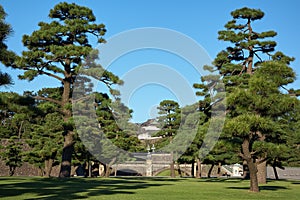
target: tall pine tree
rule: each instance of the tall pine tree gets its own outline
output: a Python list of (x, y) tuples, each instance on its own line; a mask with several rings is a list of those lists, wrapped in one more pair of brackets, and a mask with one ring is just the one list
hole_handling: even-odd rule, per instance
[[(175, 136), (177, 131), (179, 128), (181, 120), (180, 112), (180, 108), (178, 103), (172, 100), (162, 100), (157, 108), (159, 112), (158, 113), (159, 115), (158, 120), (161, 125), (161, 131), (160, 131), (155, 135), (159, 136), (162, 136), (167, 144), (170, 143), (172, 144), (174, 136)], [(170, 171), (171, 177), (175, 177), (175, 164), (173, 152), (172, 150), (171, 154), (171, 158), (172, 160), (170, 166)]]
[(266, 166), (268, 146), (272, 146), (274, 135), (286, 132), (279, 119), (293, 111), (297, 102), (296, 98), (291, 97), (290, 93), (296, 94), (295, 90), (286, 90), (289, 92), (283, 92), (282, 89), (295, 80), (295, 74), (289, 65), (293, 58), (286, 57), (282, 52), (271, 53), (275, 51), (276, 42), (267, 39), (276, 36), (276, 32), (272, 31), (258, 32), (254, 31), (253, 22), (263, 18), (264, 14), (261, 10), (246, 8), (241, 8), (230, 13), (233, 19), (225, 25), (226, 30), (220, 31), (218, 39), (231, 43), (226, 50), (221, 51), (213, 61), (213, 67), (206, 66), (206, 69), (218, 72), (224, 83), (227, 94), (227, 111), (226, 121), (222, 137), (227, 138), (240, 145), (240, 157), (246, 161), (249, 168), (250, 176), (250, 191), (259, 192), (258, 181), (258, 174), (261, 179), (261, 182), (265, 182), (265, 175), (264, 171)]
[[(49, 17), (53, 21), (49, 23), (43, 22), (39, 22), (39, 29), (35, 31), (30, 35), (23, 35), (23, 41), (24, 45), (28, 50), (22, 52), (22, 56), (17, 62), (15, 67), (19, 69), (26, 70), (24, 74), (18, 77), (22, 79), (26, 79), (30, 81), (40, 75), (47, 76), (62, 84), (61, 98), (51, 98), (47, 96), (35, 96), (36, 99), (44, 100), (55, 103), (59, 107), (64, 119), (64, 141), (61, 168), (59, 177), (70, 177), (72, 155), (74, 142), (74, 125), (72, 121), (72, 113), (71, 109), (72, 101), (72, 91), (74, 82), (79, 69), (92, 50), (92, 46), (89, 42), (90, 37), (95, 36), (99, 43), (104, 42), (103, 37), (106, 31), (104, 24), (96, 24), (96, 19), (93, 13), (89, 8), (77, 5), (73, 3), (71, 4), (63, 2), (56, 5), (50, 12)], [(97, 77), (108, 86), (119, 83), (119, 79), (111, 73), (103, 73), (101, 77)], [(99, 71), (105, 71), (99, 66)]]

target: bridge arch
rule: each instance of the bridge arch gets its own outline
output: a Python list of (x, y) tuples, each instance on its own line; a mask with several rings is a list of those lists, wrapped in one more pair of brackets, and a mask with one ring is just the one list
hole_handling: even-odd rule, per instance
[(116, 175), (119, 176), (140, 176), (144, 175), (136, 170), (127, 168), (119, 168), (121, 169), (117, 169), (117, 171)]
[(165, 167), (163, 168), (158, 169), (160, 170), (154, 171), (153, 172), (153, 176), (157, 176), (159, 174), (164, 171), (170, 170), (170, 167)]

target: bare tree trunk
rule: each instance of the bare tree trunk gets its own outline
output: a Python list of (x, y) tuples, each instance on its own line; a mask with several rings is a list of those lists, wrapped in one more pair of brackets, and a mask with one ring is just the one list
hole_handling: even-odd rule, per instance
[(73, 133), (72, 131), (68, 131), (64, 137), (64, 146), (62, 156), (62, 160), (61, 167), (59, 175), (59, 177), (63, 178), (68, 177), (70, 177), (71, 173), (71, 162), (73, 150), (73, 142), (74, 144), (73, 137)]
[(88, 177), (92, 177), (92, 167), (91, 162), (92, 161), (88, 160)]
[(218, 163), (217, 176), (220, 177), (221, 175), (221, 170), (222, 164), (223, 163), (219, 162)]
[(44, 175), (44, 169), (41, 167), (39, 167), (38, 173), (38, 177), (39, 176), (43, 177)]
[(13, 176), (15, 172), (16, 167), (12, 166), (10, 166), (9, 169), (9, 176)]
[(272, 166), (274, 173), (275, 179), (278, 180), (279, 180), (279, 178), (277, 170), (275, 165)]
[(187, 165), (186, 167), (187, 164), (185, 162), (184, 167), (184, 176), (189, 176), (187, 170)]
[(53, 161), (53, 159), (47, 159), (49, 160), (45, 160), (45, 175), (46, 177), (50, 177), (52, 169)]
[(110, 175), (111, 171), (110, 165), (108, 164), (106, 164), (105, 170), (106, 168), (105, 172), (105, 176), (107, 179)]
[(276, 168), (277, 164), (277, 158), (274, 158), (273, 163), (272, 161), (272, 166), (274, 174), (276, 180), (280, 180), (279, 179), (278, 173)]
[(114, 171), (114, 175), (116, 178), (118, 169), (118, 164), (116, 164), (116, 167)]
[(175, 178), (176, 177), (175, 174), (175, 161), (174, 163), (173, 159), (170, 165), (170, 174), (171, 178)]
[(210, 168), (208, 174), (208, 178), (211, 178), (211, 174), (214, 167), (214, 163), (213, 163)]
[(111, 163), (106, 164), (105, 177), (109, 177), (111, 173), (111, 167), (114, 163), (116, 160), (116, 158), (113, 159), (109, 162)]
[(195, 162), (193, 160), (191, 167), (191, 175), (194, 179), (195, 175), (195, 171), (194, 169), (195, 165)]
[(201, 178), (202, 174), (201, 163), (201, 161), (198, 157), (196, 161), (197, 161), (197, 167), (196, 178)]
[(108, 164), (103, 164), (104, 170), (101, 175), (102, 177), (106, 177), (107, 165)]
[(178, 162), (177, 164), (177, 168), (179, 176), (182, 177), (182, 172), (180, 168), (180, 164)]

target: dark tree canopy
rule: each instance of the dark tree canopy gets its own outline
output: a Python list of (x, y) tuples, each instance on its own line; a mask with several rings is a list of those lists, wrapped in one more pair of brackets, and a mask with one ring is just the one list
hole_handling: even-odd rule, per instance
[[(10, 25), (7, 23), (5, 21), (6, 14), (2, 6), (0, 4), (0, 61), (3, 65), (7, 66), (11, 66), (13, 63), (16, 56), (12, 51), (9, 51), (7, 46), (5, 43), (6, 40), (8, 36), (12, 33), (12, 29)], [(0, 71), (0, 86), (7, 85), (9, 85), (13, 83), (13, 81), (11, 77), (8, 73), (4, 73)]]

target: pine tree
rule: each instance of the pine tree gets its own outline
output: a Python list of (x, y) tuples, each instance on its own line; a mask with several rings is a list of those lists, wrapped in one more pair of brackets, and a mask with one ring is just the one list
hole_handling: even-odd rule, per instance
[[(26, 70), (24, 74), (19, 76), (19, 78), (31, 81), (38, 76), (43, 75), (62, 83), (61, 98), (50, 97), (46, 96), (35, 96), (36, 99), (48, 101), (54, 103), (59, 107), (64, 119), (64, 140), (60, 177), (70, 177), (73, 148), (74, 142), (74, 125), (72, 119), (72, 113), (71, 109), (72, 105), (72, 91), (76, 76), (78, 74), (79, 68), (83, 66), (84, 59), (87, 59), (92, 50), (92, 45), (88, 42), (91, 36), (97, 37), (98, 43), (104, 42), (103, 37), (106, 31), (104, 24), (99, 24), (95, 23), (96, 19), (93, 13), (89, 8), (77, 5), (74, 3), (70, 4), (65, 2), (57, 4), (54, 8), (50, 10), (49, 16), (53, 21), (49, 23), (39, 22), (39, 29), (35, 31), (30, 35), (23, 35), (23, 44), (28, 50), (23, 52), (15, 67), (19, 69)], [(101, 77), (96, 77), (99, 71), (101, 72), (105, 71), (98, 65), (91, 73), (103, 83), (111, 89), (111, 85), (119, 83), (119, 79), (110, 72), (101, 73)], [(91, 67), (88, 64), (85, 68)]]
[(211, 170), (217, 162), (218, 165), (226, 162), (220, 159), (230, 157), (229, 153), (233, 157), (229, 150), (233, 148), (231, 144), (227, 142), (221, 137), (219, 135), (223, 126), (224, 120), (225, 110), (225, 96), (224, 85), (220, 79), (220, 75), (215, 73), (215, 69), (210, 66), (206, 65), (202, 68), (208, 71), (212, 74), (201, 77), (201, 83), (197, 83), (193, 84), (193, 88), (197, 89), (196, 95), (202, 98), (198, 102), (197, 110), (198, 110), (200, 114), (198, 131), (194, 141), (193, 142), (194, 148), (195, 146), (194, 154), (197, 161), (197, 169), (198, 169), (196, 177), (199, 178), (201, 177), (201, 163), (211, 164)]
[(23, 162), (23, 158), (25, 154), (23, 153), (25, 142), (26, 135), (31, 131), (31, 125), (34, 121), (35, 115), (35, 103), (34, 99), (25, 96), (21, 96), (16, 93), (8, 92), (2, 92), (0, 95), (0, 116), (1, 124), (0, 129), (1, 137), (1, 141), (7, 143), (1, 147), (5, 150), (1, 153), (1, 157), (5, 162), (8, 167), (9, 165), (10, 173), (11, 177), (14, 173), (16, 168), (21, 166)]
[[(180, 108), (178, 103), (172, 100), (162, 100), (157, 108), (159, 110), (158, 114), (159, 114), (158, 120), (161, 125), (161, 131), (160, 131), (155, 135), (159, 136), (163, 136), (164, 140), (163, 144), (167, 144), (170, 143), (172, 144), (174, 136), (175, 136), (177, 131), (179, 128), (181, 120), (180, 113)], [(175, 177), (175, 163), (174, 159), (173, 150), (171, 153), (172, 157), (171, 155), (172, 160), (170, 166), (170, 171), (171, 177)]]
[[(135, 152), (142, 149), (141, 144), (137, 137), (136, 132), (134, 132), (135, 128), (129, 121), (131, 117), (132, 110), (122, 104), (118, 98), (114, 100), (107, 93), (92, 92), (87, 88), (83, 91), (86, 91), (86, 95), (92, 96), (93, 104), (90, 104), (88, 98), (81, 98), (76, 102), (74, 112), (75, 118), (78, 123), (77, 128), (77, 132), (81, 140), (85, 145), (87, 149), (93, 156), (97, 160), (105, 166), (105, 176), (109, 176), (111, 171), (111, 165), (123, 162), (129, 159), (132, 160), (128, 152)], [(82, 87), (86, 87), (83, 84)], [(82, 92), (83, 90), (78, 91)]]
[(46, 177), (50, 177), (51, 171), (53, 166), (57, 165), (58, 161), (57, 155), (61, 155), (63, 138), (62, 134), (63, 130), (63, 118), (61, 114), (57, 112), (42, 113), (44, 114), (37, 118), (36, 124), (33, 124), (30, 134), (27, 135), (27, 142), (31, 148), (27, 155), (27, 159), (26, 161), (39, 167), (43, 173), (40, 175), (45, 175)]
[(30, 125), (35, 115), (35, 102), (32, 98), (24, 96), (20, 96), (19, 94), (11, 92), (2, 92), (0, 95), (0, 100), (1, 104), (0, 106), (1, 134), (2, 138), (8, 138), (16, 136), (20, 139), (24, 138), (24, 136), (29, 129), (30, 129)]
[[(111, 164), (118, 163), (128, 160), (128, 156), (126, 152), (137, 152), (142, 150), (142, 145), (134, 131), (136, 127), (128, 121), (132, 118), (131, 117), (132, 110), (127, 107), (121, 103), (119, 99), (113, 101), (107, 94), (99, 93), (95, 94), (96, 111), (97, 119), (101, 128), (105, 136), (108, 140), (102, 140), (102, 149), (101, 156), (105, 162), (105, 177), (110, 175)], [(106, 145), (109, 140), (114, 146)], [(122, 151), (118, 150), (116, 151), (116, 147), (122, 149)], [(114, 152), (119, 152), (116, 156)]]
[[(12, 33), (12, 29), (10, 25), (5, 22), (5, 21), (6, 14), (2, 6), (0, 4), (0, 61), (3, 65), (7, 66), (11, 66), (13, 63), (16, 56), (12, 51), (9, 51), (7, 45), (4, 43), (8, 36)], [(13, 81), (11, 77), (8, 73), (4, 73), (0, 71), (0, 86), (5, 86), (9, 85), (13, 83)]]
[(266, 168), (267, 154), (269, 146), (273, 146), (275, 135), (282, 134), (287, 131), (280, 120), (283, 116), (287, 116), (293, 111), (298, 100), (290, 95), (297, 95), (299, 91), (288, 89), (285, 93), (281, 90), (295, 80), (295, 74), (289, 66), (293, 59), (280, 52), (273, 53), (277, 42), (268, 40), (267, 38), (276, 36), (276, 32), (272, 31), (260, 32), (256, 32), (253, 27), (253, 22), (262, 19), (265, 14), (260, 10), (245, 8), (241, 8), (230, 13), (234, 20), (228, 22), (225, 26), (226, 30), (220, 31), (218, 39), (229, 42), (233, 45), (222, 51), (216, 57), (213, 62), (214, 67), (206, 66), (206, 69), (218, 72), (224, 83), (227, 94), (227, 111), (226, 121), (222, 137), (227, 138), (240, 145), (240, 157), (246, 161), (249, 168), (250, 176), (250, 191), (257, 192), (259, 191), (257, 174), (259, 165), (262, 166), (259, 171), (261, 175), (259, 176), (265, 180), (264, 168)]
[(22, 150), (22, 144), (17, 136), (14, 136), (9, 139), (7, 144), (5, 147), (1, 147), (5, 149), (0, 155), (1, 159), (4, 160), (5, 164), (9, 167), (9, 176), (13, 176), (15, 172), (16, 168), (22, 166), (23, 161), (22, 158), (23, 157)]
[[(198, 112), (198, 107), (199, 109), (198, 103), (195, 103), (195, 104), (183, 107), (181, 110), (182, 111), (181, 116), (181, 122), (183, 127), (185, 131), (184, 135), (189, 134), (189, 130), (194, 129), (189, 125), (196, 126), (195, 129), (197, 131), (193, 140), (181, 157), (177, 161), (182, 164), (186, 164), (187, 163), (192, 164), (191, 174), (194, 178), (195, 173), (194, 168), (195, 162), (195, 160), (197, 164), (196, 171), (196, 178), (201, 178), (201, 170), (202, 158), (199, 157), (199, 149), (201, 148), (205, 134), (207, 131), (207, 127), (204, 125), (206, 121), (207, 116), (202, 112)], [(187, 126), (186, 128), (184, 127)]]

